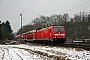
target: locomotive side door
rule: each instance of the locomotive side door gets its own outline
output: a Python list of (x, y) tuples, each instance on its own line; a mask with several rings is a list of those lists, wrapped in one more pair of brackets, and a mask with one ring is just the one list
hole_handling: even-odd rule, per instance
[(49, 29), (48, 34), (49, 38), (52, 38), (52, 34), (51, 29)]
[(54, 38), (54, 28), (53, 27), (49, 29), (49, 34), (48, 34), (50, 39), (51, 39), (52, 42)]
[(33, 40), (36, 40), (36, 29), (33, 33)]

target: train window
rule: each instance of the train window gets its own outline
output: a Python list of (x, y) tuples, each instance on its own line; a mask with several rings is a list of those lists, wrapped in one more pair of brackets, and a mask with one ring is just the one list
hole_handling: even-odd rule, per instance
[(58, 31), (63, 32), (64, 30), (64, 28), (62, 27), (54, 27), (54, 31), (56, 32), (60, 32)]

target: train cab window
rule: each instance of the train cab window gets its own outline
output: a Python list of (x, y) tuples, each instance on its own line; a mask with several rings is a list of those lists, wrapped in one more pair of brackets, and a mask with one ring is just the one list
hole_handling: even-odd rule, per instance
[(54, 27), (54, 31), (57, 32), (63, 32), (64, 30), (64, 28), (62, 27)]

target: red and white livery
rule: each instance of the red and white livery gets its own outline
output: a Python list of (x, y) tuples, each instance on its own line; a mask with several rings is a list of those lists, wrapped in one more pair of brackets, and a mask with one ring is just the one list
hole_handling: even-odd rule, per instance
[(39, 29), (34, 30), (21, 34), (15, 37), (17, 38), (17, 39), (31, 41), (50, 41), (55, 42), (64, 43), (66, 40), (66, 31), (64, 27), (65, 26), (50, 26), (50, 27)]

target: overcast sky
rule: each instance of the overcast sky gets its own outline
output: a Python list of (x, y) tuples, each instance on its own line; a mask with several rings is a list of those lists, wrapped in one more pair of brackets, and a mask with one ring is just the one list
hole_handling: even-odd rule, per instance
[[(54, 14), (63, 14), (63, 13), (69, 13), (69, 14), (71, 17), (74, 16), (74, 14), (79, 13), (80, 11), (86, 11), (86, 13), (90, 12), (90, 0), (0, 0), (0, 21), (4, 22), (3, 21), (9, 20), (10, 23), (13, 30), (13, 31), (16, 32), (20, 27), (21, 24), (20, 24), (20, 15), (21, 13), (23, 14), (23, 17), (24, 19), (23, 19), (23, 25), (25, 25), (31, 22), (32, 20), (39, 16), (39, 15), (49, 16)], [(26, 9), (28, 6), (30, 6), (28, 9)], [(74, 8), (74, 7), (79, 6), (80, 7)], [(83, 5), (79, 6), (80, 4), (83, 4)], [(33, 1), (35, 2), (32, 4)], [(31, 7), (30, 4), (32, 4)], [(86, 4), (85, 2), (87, 2)], [(85, 4), (83, 4), (84, 2)], [(72, 8), (74, 8), (73, 10)], [(71, 11), (70, 9), (72, 9)], [(70, 11), (68, 11), (69, 9)], [(88, 1), (88, 2), (87, 1)], [(26, 9), (26, 10), (25, 9)], [(25, 10), (25, 11), (24, 11)], [(23, 12), (24, 11), (24, 12)], [(67, 11), (67, 12), (66, 12)], [(23, 12), (23, 13), (22, 12)]]

